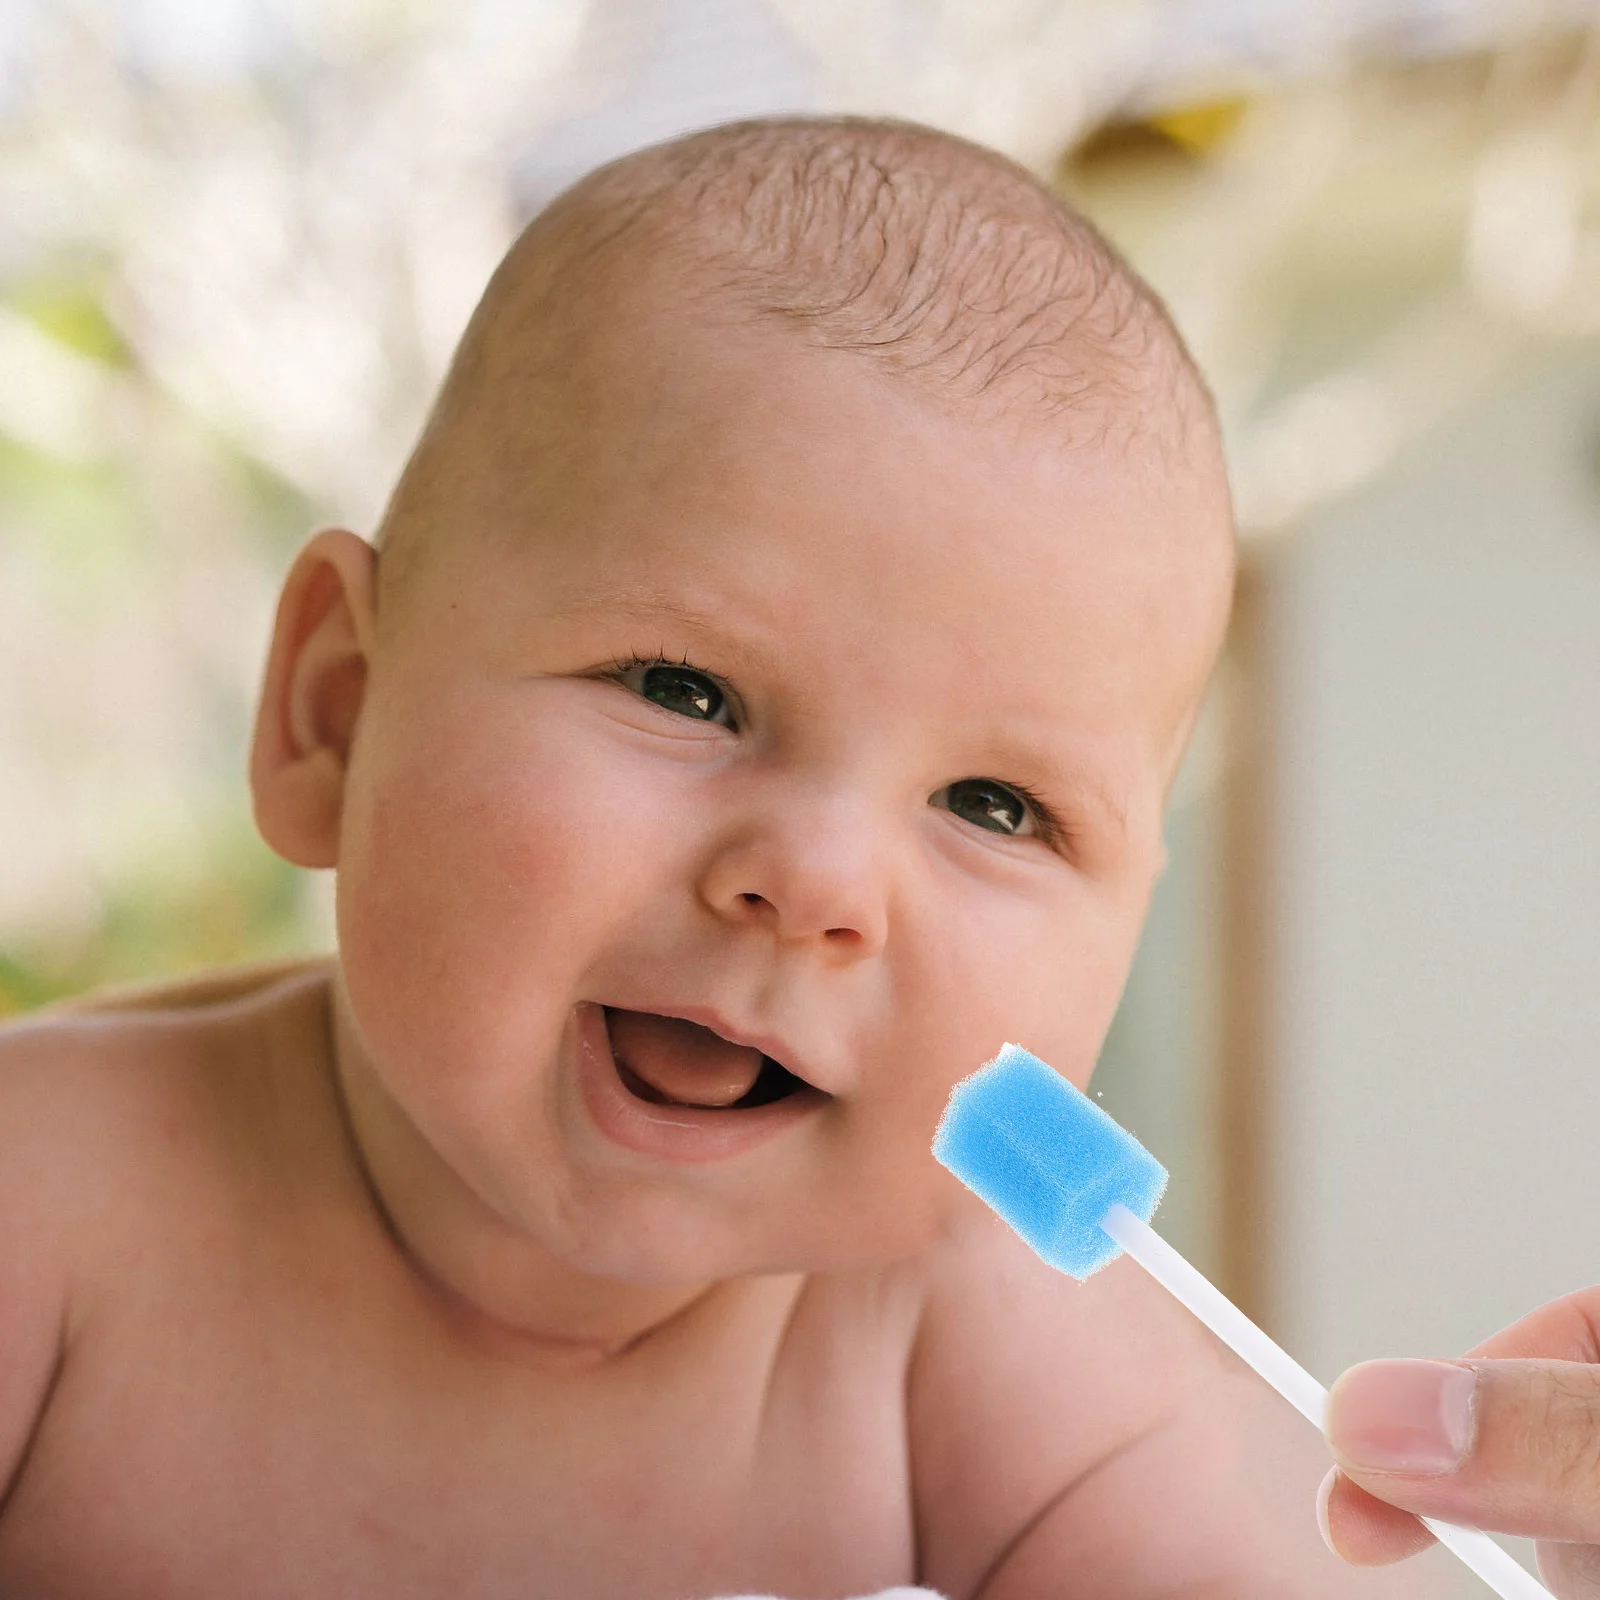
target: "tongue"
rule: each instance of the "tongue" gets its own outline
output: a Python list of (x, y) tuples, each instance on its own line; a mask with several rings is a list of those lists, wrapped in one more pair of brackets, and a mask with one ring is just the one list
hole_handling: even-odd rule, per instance
[(703, 1026), (677, 1018), (615, 1009), (606, 1011), (613, 1054), (618, 1064), (667, 1102), (720, 1109), (733, 1104), (749, 1092), (760, 1073), (763, 1057), (756, 1049), (734, 1045)]

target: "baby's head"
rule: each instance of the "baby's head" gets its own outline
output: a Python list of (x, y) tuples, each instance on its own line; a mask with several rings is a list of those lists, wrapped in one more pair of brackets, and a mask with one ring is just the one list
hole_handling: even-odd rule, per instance
[(933, 1238), (966, 1201), (927, 1148), (949, 1088), (1010, 1037), (1084, 1082), (1113, 1014), (1161, 858), (1160, 812), (1225, 626), (1233, 559), (1225, 477), (1206, 391), (1158, 302), (1084, 223), (1003, 158), (925, 129), (860, 121), (797, 119), (724, 127), (626, 158), (582, 181), (533, 222), (494, 277), (386, 516), (377, 554), (346, 533), (319, 536), (288, 580), (252, 769), (262, 831), (291, 860), (337, 868), (345, 1065), (366, 1137), (428, 1192), (601, 1277), (668, 1282), (896, 1254)]

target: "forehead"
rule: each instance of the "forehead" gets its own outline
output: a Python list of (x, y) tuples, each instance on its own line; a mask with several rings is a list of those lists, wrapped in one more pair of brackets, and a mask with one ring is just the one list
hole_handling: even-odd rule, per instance
[(891, 678), (1037, 685), (1053, 707), (1068, 686), (1106, 717), (1125, 717), (1192, 694), (1214, 640), (1227, 499), (1214, 467), (1178, 477), (1161, 457), (1114, 442), (1066, 444), (1055, 425), (952, 408), (853, 353), (816, 347), (772, 327), (644, 317), (615, 323), (549, 391), (535, 456), (512, 453), (482, 465), (472, 519), (492, 529), (494, 545), (528, 573), (505, 594), (535, 595), (547, 625), (575, 624), (606, 613), (637, 618), (645, 643), (652, 620), (729, 625), (795, 657), (817, 650)]

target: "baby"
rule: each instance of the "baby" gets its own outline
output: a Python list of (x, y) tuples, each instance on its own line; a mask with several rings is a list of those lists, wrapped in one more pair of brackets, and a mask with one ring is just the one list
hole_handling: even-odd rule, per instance
[(1209, 398), (1158, 302), (1084, 223), (1001, 157), (911, 125), (800, 119), (727, 126), (628, 157), (582, 181), (532, 223), (492, 280), (374, 542), (331, 530), (306, 546), (284, 585), (249, 773), (261, 833), (290, 862), (337, 870), (338, 958), (107, 999), (10, 1028), (0, 1050), (0, 1595), (104, 1600), (695, 1597), (758, 1591), (819, 1600), (915, 1582), (955, 1597), (1304, 1597), (1390, 1591), (1324, 1552), (1309, 1499), (1323, 1451), (1290, 1412), (1125, 1263), (1080, 1287), (1043, 1267), (931, 1158), (928, 1143), (951, 1086), (1013, 1037), (1085, 1083), (1118, 999), (1162, 857), (1161, 810), (1225, 627), (1234, 558), (1224, 472)]

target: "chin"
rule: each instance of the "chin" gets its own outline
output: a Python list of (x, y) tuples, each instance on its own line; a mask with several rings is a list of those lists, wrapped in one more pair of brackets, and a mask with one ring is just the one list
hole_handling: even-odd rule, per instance
[(552, 1247), (571, 1268), (599, 1278), (649, 1288), (684, 1287), (736, 1277), (813, 1272), (844, 1272), (909, 1258), (935, 1245), (949, 1230), (949, 1224), (928, 1213), (875, 1220), (872, 1206), (831, 1203), (825, 1211), (804, 1204), (781, 1192), (731, 1201), (667, 1193), (636, 1193), (607, 1199), (597, 1193), (577, 1202), (567, 1222), (582, 1220)]

